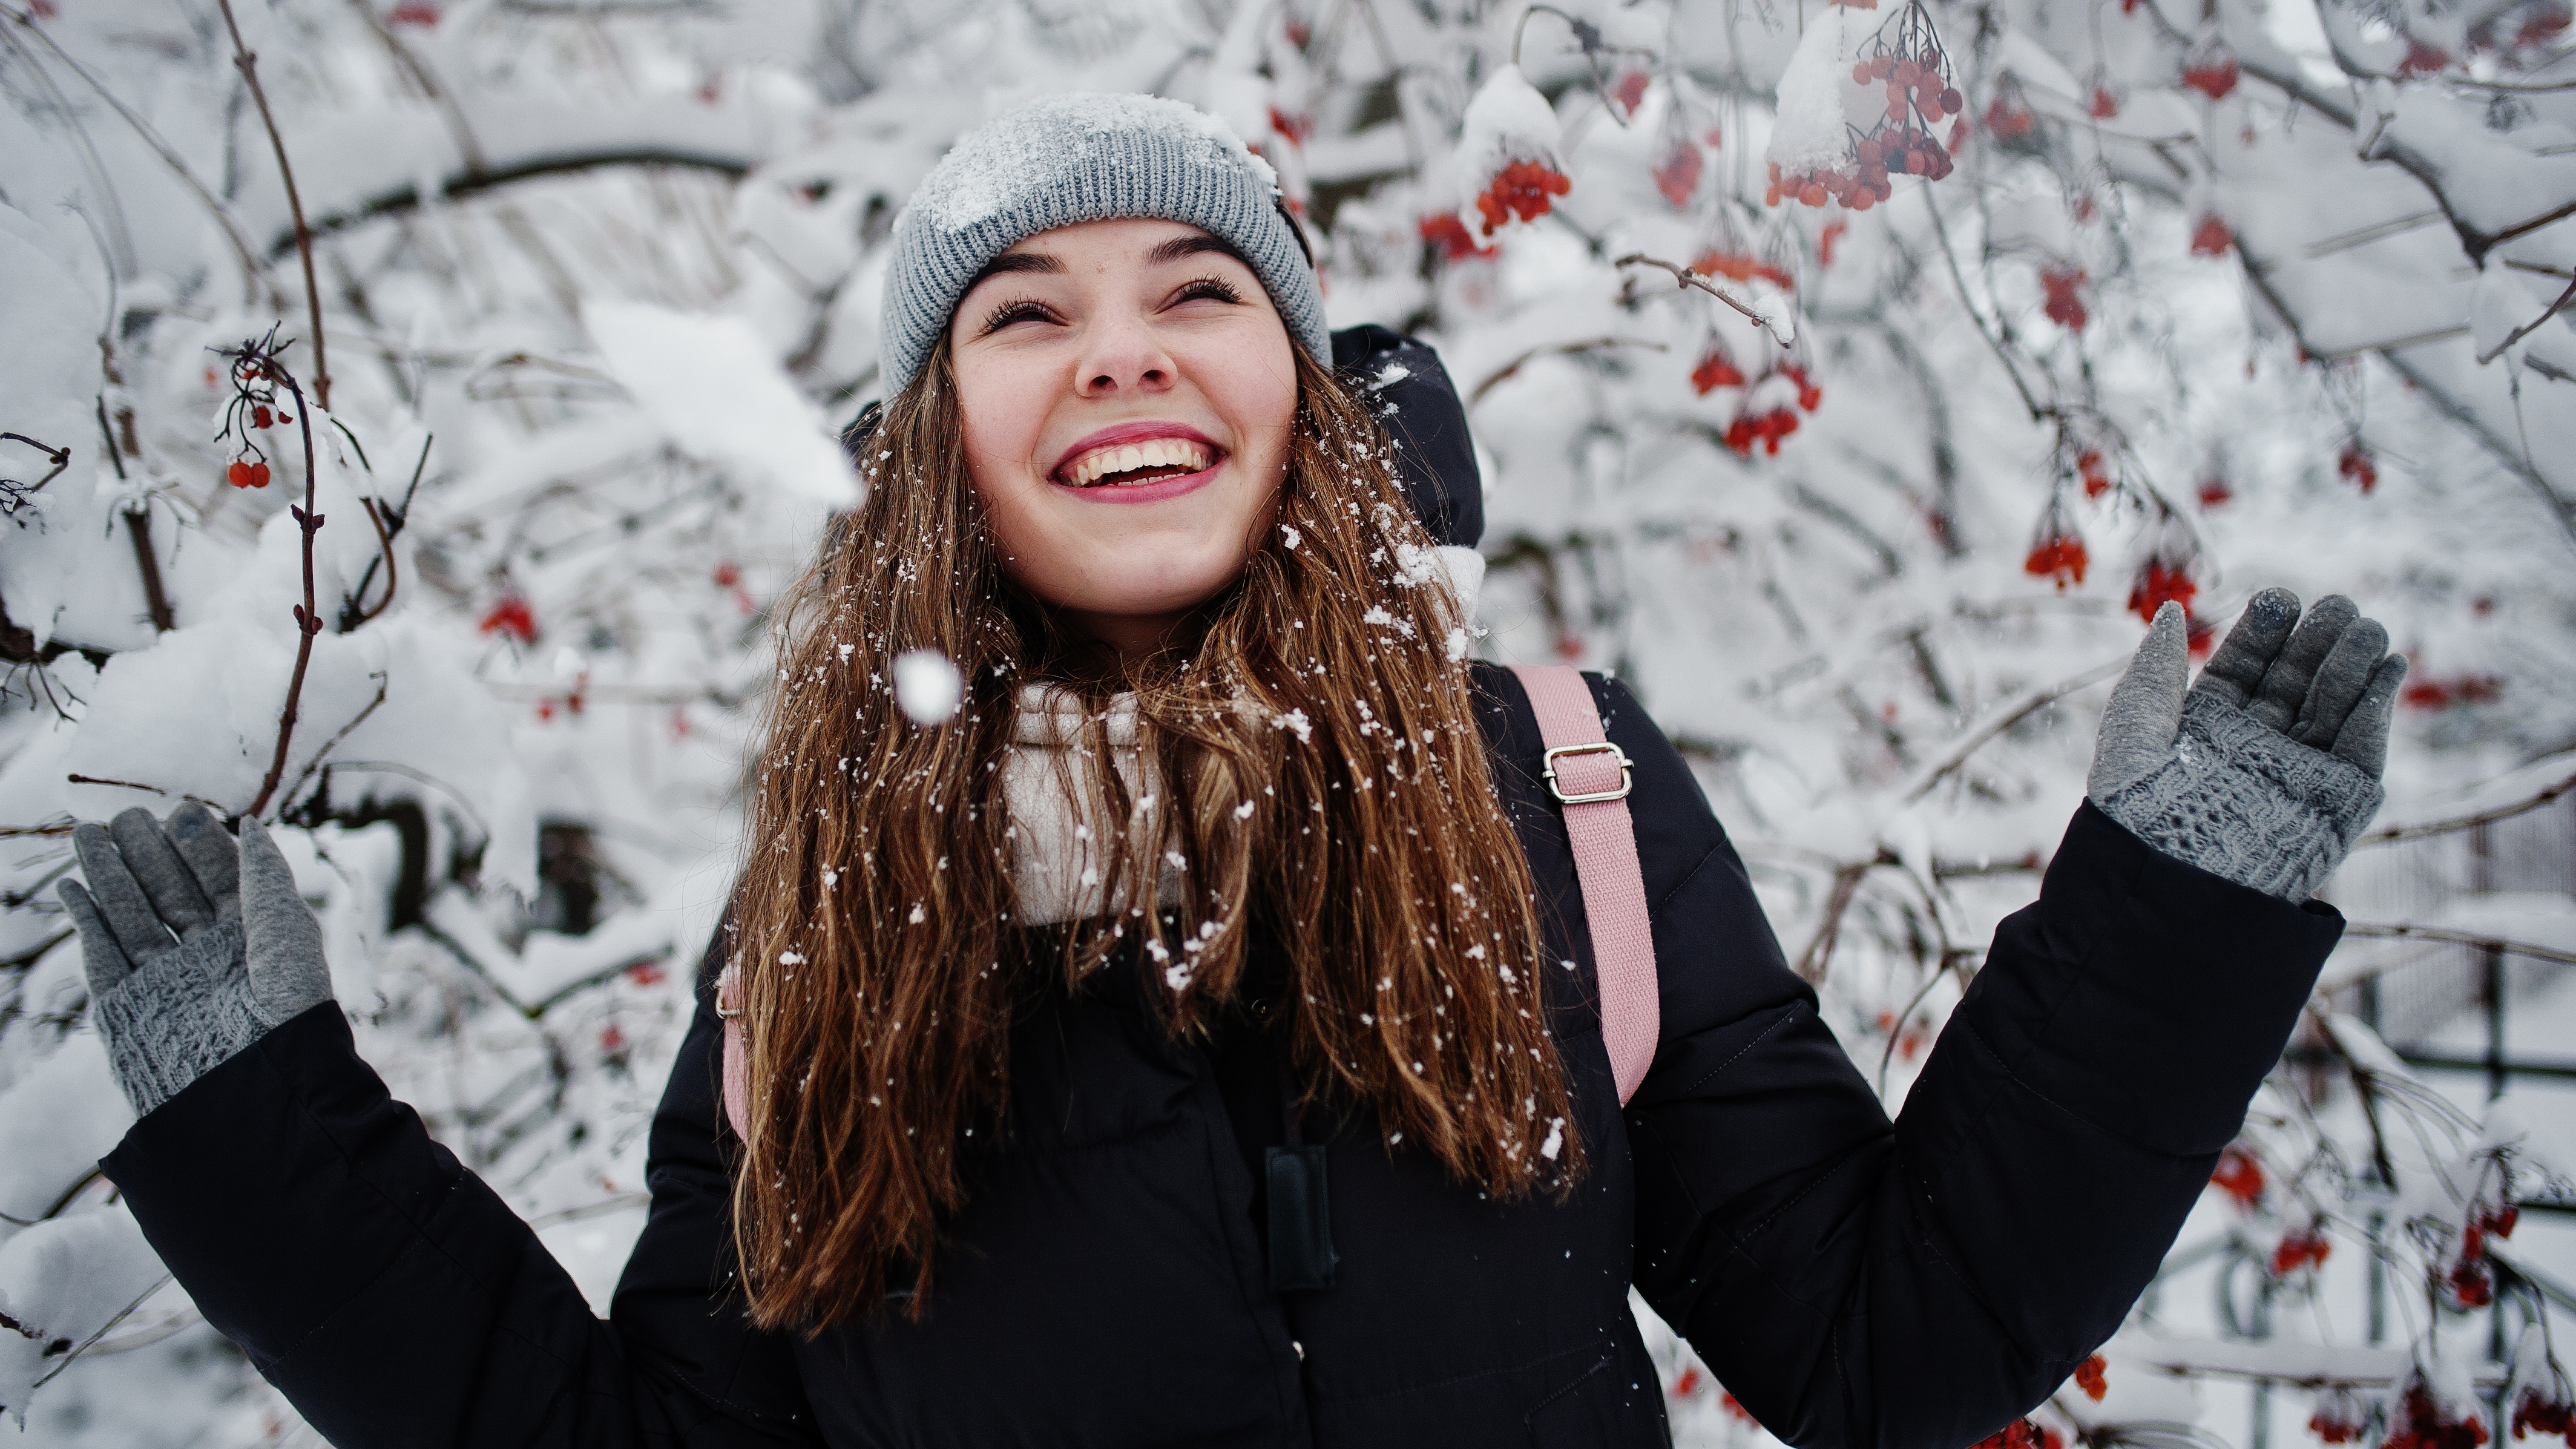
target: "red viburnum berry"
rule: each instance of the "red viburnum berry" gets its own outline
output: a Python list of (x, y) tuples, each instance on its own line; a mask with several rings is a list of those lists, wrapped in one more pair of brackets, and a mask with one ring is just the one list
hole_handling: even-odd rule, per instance
[(2234, 245), (2234, 235), (2226, 222), (2215, 213), (2205, 213), (2197, 224), (2190, 242), (2191, 253), (2196, 256), (2215, 257), (2224, 255)]
[(2009, 96), (1998, 95), (1985, 114), (1984, 123), (1987, 130), (1999, 139), (2014, 140), (2028, 135), (2036, 128), (2036, 113)]
[(2233, 500), (2233, 490), (2223, 477), (2212, 475), (2202, 479), (2197, 486), (2197, 499), (2203, 510), (2221, 507)]
[(2040, 279), (2046, 296), (2045, 315), (2072, 331), (2082, 331), (2089, 319), (2089, 312), (2080, 291), (2089, 279), (2085, 272), (2071, 266), (2051, 266), (2041, 270)]
[(2087, 106), (2088, 114), (2095, 119), (2109, 119), (2117, 116), (2120, 109), (2119, 97), (2107, 85), (2097, 84), (2091, 88)]
[(2276, 1247), (2270, 1265), (2273, 1277), (2284, 1277), (2303, 1267), (2323, 1264), (2330, 1254), (2330, 1244), (2322, 1234), (2311, 1228), (2286, 1235)]
[(667, 977), (662, 963), (648, 960), (631, 965), (624, 974), (630, 983), (639, 986), (650, 986), (659, 984)]
[(538, 636), (538, 628), (532, 609), (526, 600), (515, 595), (505, 595), (492, 606), (478, 624), (479, 632), (486, 634), (505, 634), (524, 644), (533, 644)]
[(1701, 1375), (1696, 1365), (1685, 1367), (1672, 1386), (1670, 1393), (1675, 1399), (1686, 1399), (1696, 1392), (1700, 1385)]
[(1777, 373), (1793, 382), (1797, 388), (1797, 398), (1800, 408), (1812, 414), (1820, 404), (1822, 395), (1820, 386), (1813, 382), (1806, 368), (1802, 364), (1789, 363), (1777, 367)]
[(264, 404), (255, 404), (252, 413), (252, 422), (254, 427), (264, 429), (272, 427), (274, 423), (272, 409)]
[(1697, 393), (1703, 396), (1719, 387), (1744, 385), (1746, 378), (1722, 343), (1712, 339), (1709, 349), (1691, 373), (1690, 378)]
[(267, 487), (271, 477), (269, 465), (263, 461), (235, 460), (227, 469), (227, 480), (233, 487), (254, 489)]
[(2410, 35), (2408, 39), (2408, 52), (2398, 67), (2397, 74), (2406, 77), (2438, 74), (2449, 68), (2452, 58), (2449, 52), (2439, 47), (2428, 44)]
[(2379, 478), (2373, 457), (2360, 442), (2356, 441), (2347, 444), (2340, 453), (2337, 462), (2338, 475), (2355, 483), (2365, 496), (2372, 492)]
[(2163, 603), (2170, 601), (2181, 605), (2188, 614), (2198, 586), (2185, 569), (2168, 567), (2160, 561), (2150, 560), (2140, 572), (2126, 606), (2144, 620), (2151, 622)]
[(2071, 584), (2081, 585), (2090, 562), (2088, 552), (2080, 537), (2069, 534), (2047, 536), (2036, 544), (2025, 561), (2025, 572), (2031, 576), (2054, 579), (2057, 589), (2062, 592)]
[(2100, 1353), (2094, 1353), (2086, 1358), (2076, 1369), (2074, 1379), (2080, 1389), (2093, 1401), (2100, 1402), (2107, 1393), (2106, 1371), (2106, 1361)]
[(1818, 240), (1819, 265), (1828, 268), (1833, 265), (1837, 243), (1849, 230), (1848, 223), (1839, 219), (1828, 223), (1821, 231)]
[(2410, 1378), (2391, 1414), (2391, 1423), (2382, 1449), (2475, 1449), (2488, 1441), (2487, 1427), (2475, 1413), (2453, 1419), (2450, 1408), (2436, 1400), (2419, 1374)]
[(2240, 79), (2240, 68), (2236, 57), (2226, 46), (2213, 39), (2196, 47), (2185, 59), (2182, 74), (2183, 85), (2202, 92), (2214, 101), (2223, 99), (2237, 87)]
[(1685, 133), (1676, 133), (1671, 137), (1662, 157), (1652, 168), (1653, 179), (1662, 195), (1676, 208), (1687, 208), (1703, 171), (1704, 161), (1699, 145)]
[(2080, 453), (2075, 465), (2087, 499), (2098, 498), (2113, 488), (2113, 480), (2107, 469), (2101, 450), (2089, 448)]
[(1571, 189), (1570, 179), (1542, 161), (1520, 160), (1507, 163), (1475, 201), (1483, 220), (1483, 234), (1489, 237), (1512, 217), (1529, 222), (1551, 210), (1550, 197), (1566, 195)]
[(2576, 1404), (2565, 1399), (2546, 1397), (2538, 1386), (2526, 1386), (2515, 1403), (2511, 1425), (2512, 1436), (2519, 1441), (2535, 1430), (2544, 1435), (2555, 1435), (2571, 1446), (2576, 1446)]
[(620, 1026), (612, 1021), (601, 1031), (599, 1039), (602, 1052), (613, 1054), (623, 1050), (627, 1044), (627, 1040)]
[(417, 25), (426, 28), (433, 27), (440, 21), (442, 12), (439, 7), (424, 0), (403, 0), (389, 11), (387, 17), (389, 23), (397, 25)]
[(1730, 1392), (1723, 1394), (1721, 1402), (1723, 1410), (1730, 1415), (1741, 1419), (1750, 1424), (1757, 1423), (1753, 1415)]
[(1418, 227), (1424, 240), (1440, 245), (1444, 260), (1453, 262), (1472, 257), (1491, 257), (1497, 254), (1498, 248), (1479, 244), (1464, 222), (1455, 213), (1443, 213), (1423, 218)]
[(1621, 76), (1615, 84), (1614, 93), (1623, 111), (1633, 116), (1640, 106), (1649, 83), (1649, 76), (1641, 71), (1631, 71)]

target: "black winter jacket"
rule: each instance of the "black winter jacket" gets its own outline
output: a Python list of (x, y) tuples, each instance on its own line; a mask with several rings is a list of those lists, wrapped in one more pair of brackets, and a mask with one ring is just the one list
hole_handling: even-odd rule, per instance
[(1632, 1282), (1764, 1424), (1793, 1445), (1962, 1449), (2040, 1401), (2115, 1327), (2167, 1247), (2279, 1050), (2341, 925), (2328, 906), (2291, 906), (2157, 854), (2087, 805), (2078, 811), (2033, 906), (2009, 918), (1893, 1126), (1783, 960), (1740, 863), (1687, 769), (1621, 685), (1592, 682), (1610, 736), (1637, 762), (1632, 805), (1659, 960), (1663, 1040), (1635, 1100), (1619, 1111), (1592, 1001), (1589, 935), (1560, 818), (1537, 784), (1541, 741), (1516, 680), (1480, 668), (1489, 746), (1565, 958), (1552, 990), (1592, 1170), (1571, 1200), (1495, 1204), (1363, 1121), (1306, 1125), (1326, 1145), (1336, 1279), (1322, 1291), (1274, 1294), (1266, 1278), (1252, 1137), (1285, 1133), (1258, 1030), (1204, 1048), (1166, 1039), (1119, 974), (1046, 1007), (1015, 1033), (1010, 1140), (982, 1154), (926, 1324), (895, 1315), (806, 1338), (752, 1331), (728, 1291), (728, 1197), (709, 980), (651, 1132), (651, 1214), (604, 1322), (501, 1199), (437, 1144), (359, 1058), (337, 1007), (314, 1007), (142, 1118), (103, 1166), (211, 1322), (338, 1445), (1324, 1446), (1651, 1446), (1667, 1442), (1661, 1396), (1624, 1301)]

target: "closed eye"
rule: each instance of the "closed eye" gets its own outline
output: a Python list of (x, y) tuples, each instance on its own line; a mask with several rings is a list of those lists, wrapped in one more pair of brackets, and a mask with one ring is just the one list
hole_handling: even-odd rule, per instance
[(1212, 275), (1187, 282), (1174, 294), (1171, 305), (1202, 299), (1213, 300), (1229, 304), (1239, 304), (1244, 300), (1241, 294), (1228, 280)]
[(1003, 328), (1022, 321), (1057, 321), (1055, 313), (1043, 303), (1029, 297), (1005, 301), (989, 312), (978, 332), (978, 337), (987, 336)]

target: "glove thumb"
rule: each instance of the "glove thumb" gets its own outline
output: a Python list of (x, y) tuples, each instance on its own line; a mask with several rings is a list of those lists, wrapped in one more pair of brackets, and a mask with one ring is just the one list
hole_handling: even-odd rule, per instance
[(2095, 755), (2088, 777), (2088, 796), (2098, 803), (2159, 768), (2173, 754), (2179, 732), (2189, 666), (2187, 622), (2180, 606), (2169, 601), (2158, 610), (2146, 638), (2112, 692), (2098, 735)]
[(272, 838), (254, 816), (240, 822), (239, 871), (245, 956), (255, 1008), (274, 1027), (333, 996), (319, 923), (296, 888), (293, 873)]

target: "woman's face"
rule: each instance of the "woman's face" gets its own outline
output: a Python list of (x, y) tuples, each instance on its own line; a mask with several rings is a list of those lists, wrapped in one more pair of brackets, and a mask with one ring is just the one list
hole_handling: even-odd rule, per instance
[(972, 480), (1014, 577), (1079, 629), (1127, 653), (1159, 648), (1180, 618), (1237, 579), (1252, 548), (1269, 531), (1298, 400), (1292, 341), (1259, 278), (1222, 243), (1195, 227), (1158, 219), (1080, 223), (1031, 236), (1010, 248), (965, 294), (952, 318), (950, 341)]

